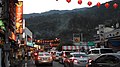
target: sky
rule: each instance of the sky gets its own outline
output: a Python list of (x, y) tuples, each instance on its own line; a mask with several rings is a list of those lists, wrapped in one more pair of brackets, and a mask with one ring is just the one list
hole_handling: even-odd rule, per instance
[[(82, 5), (78, 4), (78, 0), (71, 0), (71, 2), (69, 3), (65, 0), (57, 0), (59, 1), (53, 0), (21, 0), (19, 1), (23, 1), (23, 12), (24, 14), (37, 13), (41, 13), (52, 10), (70, 10), (78, 8), (91, 7), (95, 5), (99, 2), (102, 3), (104, 3), (109, 1), (111, 0), (82, 0), (82, 4), (80, 4)], [(91, 1), (92, 3), (92, 5), (90, 6), (89, 7), (87, 3), (89, 2), (87, 1)]]

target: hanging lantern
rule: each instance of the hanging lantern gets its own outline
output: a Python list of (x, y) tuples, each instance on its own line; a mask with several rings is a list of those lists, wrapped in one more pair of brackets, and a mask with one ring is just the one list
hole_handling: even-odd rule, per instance
[(65, 0), (69, 3), (72, 1), (70, 0)]
[(78, 4), (82, 5), (80, 4), (82, 4), (82, 0), (78, 0)]

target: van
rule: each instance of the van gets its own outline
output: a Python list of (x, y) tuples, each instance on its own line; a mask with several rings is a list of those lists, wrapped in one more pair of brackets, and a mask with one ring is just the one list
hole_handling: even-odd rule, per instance
[(112, 48), (92, 48), (94, 49), (90, 49), (88, 52), (88, 54), (91, 60), (93, 60), (100, 56), (101, 54), (108, 53), (113, 53), (113, 52)]

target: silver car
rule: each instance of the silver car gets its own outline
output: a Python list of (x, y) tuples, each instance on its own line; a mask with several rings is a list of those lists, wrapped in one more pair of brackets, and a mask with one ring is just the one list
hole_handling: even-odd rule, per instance
[(49, 64), (51, 67), (53, 64), (53, 60), (51, 55), (47, 52), (38, 52), (38, 55), (35, 59), (35, 63), (38, 67), (39, 64)]
[(75, 53), (70, 53), (70, 56), (65, 59), (64, 63), (64, 67), (85, 67), (88, 62), (89, 58), (89, 57), (86, 53), (80, 52), (73, 52)]

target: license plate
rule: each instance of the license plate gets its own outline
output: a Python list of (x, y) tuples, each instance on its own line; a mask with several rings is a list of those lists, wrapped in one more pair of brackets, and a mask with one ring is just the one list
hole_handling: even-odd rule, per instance
[(47, 60), (47, 58), (43, 58), (43, 60)]

